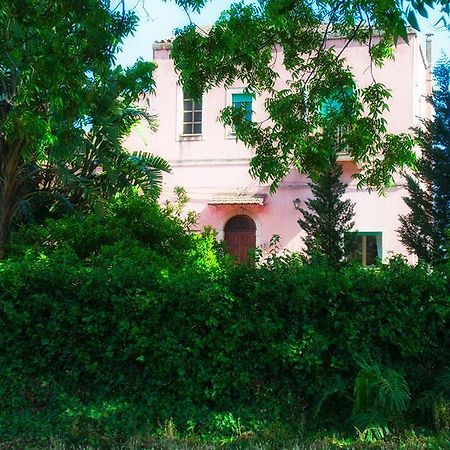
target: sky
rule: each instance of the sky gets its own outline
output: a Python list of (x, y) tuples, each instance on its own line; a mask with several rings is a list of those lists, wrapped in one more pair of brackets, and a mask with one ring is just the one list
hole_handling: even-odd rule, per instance
[[(176, 28), (181, 28), (189, 23), (189, 18), (184, 10), (175, 4), (174, 0), (126, 0), (127, 8), (135, 8), (140, 20), (139, 24), (134, 36), (130, 36), (125, 40), (122, 51), (117, 58), (117, 63), (126, 66), (132, 65), (137, 58), (152, 60), (152, 42), (172, 36)], [(429, 20), (420, 20), (422, 42), (425, 49), (425, 33), (433, 33), (433, 64), (437, 61), (443, 51), (450, 57), (450, 31), (433, 25), (439, 17), (437, 14), (430, 14)], [(211, 0), (203, 9), (200, 14), (190, 13), (191, 20), (199, 26), (213, 24), (222, 11), (228, 8), (230, 4), (236, 2), (228, 0)]]

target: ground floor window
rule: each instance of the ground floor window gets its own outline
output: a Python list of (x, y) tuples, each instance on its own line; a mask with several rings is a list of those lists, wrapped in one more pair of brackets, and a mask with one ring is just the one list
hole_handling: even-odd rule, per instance
[(348, 239), (351, 243), (352, 251), (351, 249), (349, 259), (361, 262), (365, 266), (375, 265), (377, 258), (382, 259), (382, 232), (357, 232), (355, 233), (349, 233), (349, 237)]
[(252, 218), (246, 215), (238, 215), (231, 218), (226, 224), (224, 230), (224, 238), (228, 251), (237, 261), (242, 262), (248, 261), (249, 254), (249, 250), (256, 248), (256, 225)]

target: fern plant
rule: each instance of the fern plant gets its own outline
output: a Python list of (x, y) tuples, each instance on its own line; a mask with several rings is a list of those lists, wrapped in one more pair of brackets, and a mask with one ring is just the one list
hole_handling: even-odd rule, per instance
[(355, 381), (354, 392), (354, 405), (352, 415), (350, 422), (357, 430), (361, 438), (368, 440), (381, 439), (391, 432), (388, 427), (389, 422), (396, 418), (407, 409), (409, 403), (410, 397), (409, 387), (403, 376), (392, 368), (382, 367), (380, 363), (376, 363), (364, 361), (358, 361), (360, 369)]

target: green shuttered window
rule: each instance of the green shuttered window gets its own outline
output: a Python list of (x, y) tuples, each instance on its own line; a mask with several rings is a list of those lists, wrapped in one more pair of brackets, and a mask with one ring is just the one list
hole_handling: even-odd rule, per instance
[(253, 99), (251, 95), (247, 93), (233, 93), (232, 96), (232, 105), (233, 107), (238, 109), (243, 108), (245, 111), (245, 119), (249, 121), (253, 120), (252, 119), (252, 101)]

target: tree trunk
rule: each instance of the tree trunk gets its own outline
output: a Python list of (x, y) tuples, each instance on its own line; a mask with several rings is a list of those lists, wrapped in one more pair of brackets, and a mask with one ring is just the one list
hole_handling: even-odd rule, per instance
[(20, 194), (20, 175), (22, 159), (23, 145), (23, 141), (17, 141), (13, 145), (9, 145), (3, 140), (0, 147), (0, 238), (0, 260), (4, 257), (5, 246), (10, 237), (12, 221), (17, 210)]

